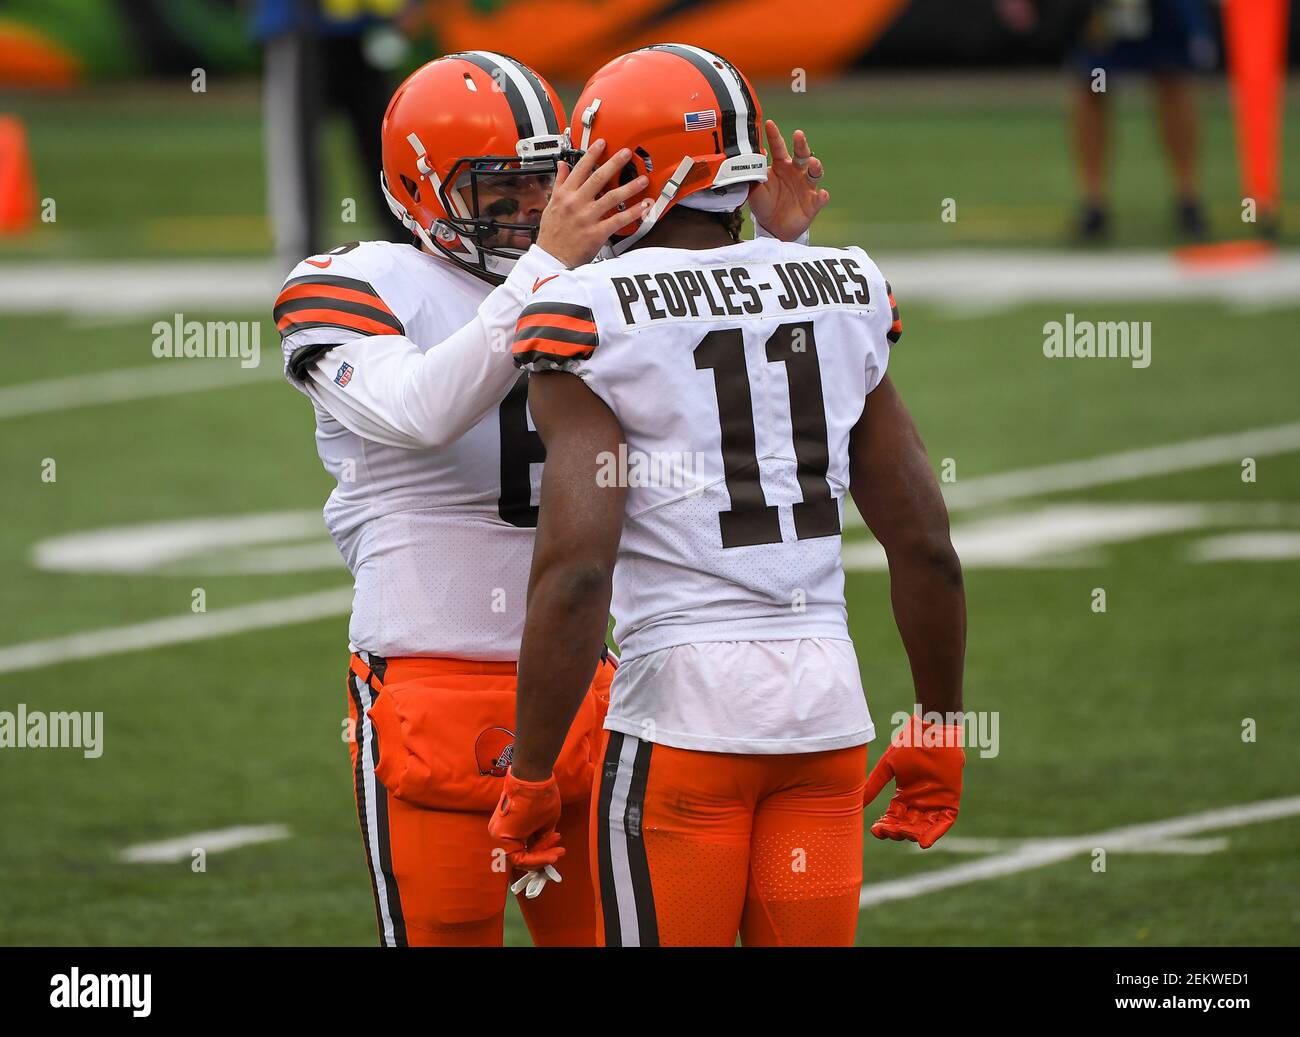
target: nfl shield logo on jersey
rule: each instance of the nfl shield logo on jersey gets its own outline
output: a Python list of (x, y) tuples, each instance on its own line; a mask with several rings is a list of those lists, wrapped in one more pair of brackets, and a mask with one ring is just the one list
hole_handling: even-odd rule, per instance
[(345, 387), (351, 379), (354, 369), (349, 363), (343, 362), (339, 368), (334, 380), (340, 387)]

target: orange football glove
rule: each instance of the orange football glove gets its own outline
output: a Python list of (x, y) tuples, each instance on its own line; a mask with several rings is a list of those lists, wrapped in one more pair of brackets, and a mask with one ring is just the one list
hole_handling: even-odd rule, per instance
[(489, 832), (506, 852), (508, 861), (515, 867), (527, 871), (541, 871), (556, 864), (565, 851), (560, 844), (560, 835), (555, 829), (561, 813), (561, 800), (557, 782), (553, 774), (543, 781), (533, 782), (517, 779), (509, 769), (504, 780), (502, 795), (488, 825)]
[(954, 823), (959, 809), (965, 755), (962, 746), (963, 728), (959, 725), (944, 725), (926, 722), (913, 715), (909, 725), (897, 733), (869, 775), (864, 793), (864, 808), (871, 803), (891, 779), (896, 779), (896, 790), (885, 813), (870, 829), (877, 839), (913, 840), (925, 850), (933, 845)]

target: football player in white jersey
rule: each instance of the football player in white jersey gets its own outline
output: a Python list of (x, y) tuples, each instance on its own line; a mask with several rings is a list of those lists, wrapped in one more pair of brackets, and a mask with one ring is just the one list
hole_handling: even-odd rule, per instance
[[(604, 944), (661, 944), (846, 945), (854, 940), (862, 875), (863, 806), (894, 776), (897, 793), (873, 834), (931, 845), (956, 819), (964, 758), (953, 717), (960, 709), (966, 615), (960, 566), (949, 539), (946, 509), (923, 445), (885, 369), (901, 327), (888, 284), (866, 252), (737, 237), (738, 211), (768, 171), (758, 135), (759, 105), (747, 80), (724, 58), (689, 45), (655, 45), (615, 59), (589, 80), (575, 108), (572, 136), (634, 151), (627, 176), (647, 175), (650, 211), (612, 240), (610, 259), (559, 275), (535, 294), (520, 317), (513, 347), (518, 364), (532, 371), (529, 403), (548, 455), (519, 668), (517, 739), (506, 790), (554, 785), (553, 764), (601, 653), (611, 591), (621, 662), (615, 677), (589, 838)], [(874, 734), (847, 625), (840, 543), (846, 490), (888, 554), (895, 617), (912, 666), (918, 703), (941, 720), (915, 722), (866, 777), (867, 744)], [(500, 804), (490, 827), (535, 839), (581, 838), (561, 817), (556, 796)]]
[[(558, 857), (542, 847), (491, 839), (484, 824), (500, 793), (513, 742), (515, 669), (535, 525), (543, 446), (528, 421), (525, 382), (511, 361), (510, 342), (521, 307), (546, 280), (593, 257), (602, 243), (636, 217), (639, 210), (618, 211), (646, 182), (613, 183), (631, 152), (603, 158), (599, 146), (571, 166), (562, 163), (566, 116), (553, 89), (531, 69), (500, 53), (472, 51), (439, 58), (416, 71), (396, 91), (382, 125), (383, 189), (393, 211), (413, 233), (417, 247), (385, 242), (352, 243), (307, 259), (291, 272), (274, 306), (289, 380), (314, 404), (318, 453), (337, 484), (325, 508), (325, 520), (355, 579), (348, 694), (355, 795), (383, 945), (500, 945), (508, 884)], [(596, 938), (588, 856), (573, 838), (562, 881), (519, 903), (538, 944), (590, 944)], [(613, 660), (602, 659), (556, 767), (563, 814), (583, 830)], [(789, 225), (790, 200), (773, 199), (771, 224)]]

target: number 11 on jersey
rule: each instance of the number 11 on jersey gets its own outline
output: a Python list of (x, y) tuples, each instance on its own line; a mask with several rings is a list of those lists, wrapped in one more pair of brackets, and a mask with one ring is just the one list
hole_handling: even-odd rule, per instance
[[(741, 328), (727, 328), (710, 331), (693, 351), (697, 370), (712, 370), (719, 411), (725, 481), (731, 501), (731, 510), (718, 513), (723, 548), (779, 543), (782, 539), (778, 507), (767, 504), (760, 480), (753, 406)], [(798, 540), (838, 535), (841, 531), (838, 508), (827, 480), (829, 457), (826, 417), (812, 321), (780, 324), (765, 344), (767, 363), (785, 362), (797, 474), (803, 500), (793, 506), (793, 519)]]

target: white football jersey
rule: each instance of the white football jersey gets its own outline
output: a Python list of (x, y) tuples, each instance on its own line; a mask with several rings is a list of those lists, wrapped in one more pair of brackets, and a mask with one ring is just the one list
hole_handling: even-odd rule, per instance
[[(511, 365), (507, 343), (520, 307), (535, 278), (563, 268), (549, 257), (521, 259), (508, 284), (496, 289), (451, 264), (406, 245), (366, 241), (306, 260), (292, 271), (275, 305), (289, 381), (314, 401), (318, 455), (337, 483), (324, 509), (325, 522), (356, 581), (349, 635), (354, 647), (382, 656), (437, 655), (489, 661), (517, 659), (535, 530), (543, 448), (527, 414), (526, 381)], [(474, 367), (460, 370), (456, 381), (431, 370), (424, 383), (408, 376), (431, 349), (460, 349)], [(475, 414), (463, 434), (430, 448), (429, 429), (458, 406)], [(501, 340), (492, 351), (491, 312), (499, 319)]]
[[(848, 440), (869, 394), (884, 378), (891, 346), (901, 329), (888, 284), (863, 250), (812, 247), (759, 238), (712, 250), (638, 248), (621, 257), (560, 274), (539, 290), (522, 312), (513, 347), (517, 363), (530, 370), (565, 369), (575, 373), (608, 405), (623, 427), (627, 449), (598, 469), (597, 478), (624, 479), (629, 491), (613, 586), (615, 633), (628, 674), (637, 671), (636, 659), (689, 643), (849, 640), (840, 554), (843, 504), (849, 481)], [(766, 718), (736, 714), (723, 724), (712, 707), (655, 709), (644, 700), (631, 715), (615, 687), (610, 726), (656, 740), (635, 724), (656, 718), (671, 728), (684, 728), (696, 714), (696, 735), (719, 749), (749, 721), (771, 733), (769, 751), (779, 751), (783, 737), (826, 747), (839, 737), (860, 744), (871, 736), (855, 666), (822, 696), (838, 697), (844, 708), (825, 708), (829, 729), (809, 731)], [(672, 694), (717, 695), (717, 688), (676, 688)], [(679, 673), (673, 684), (692, 683)]]

